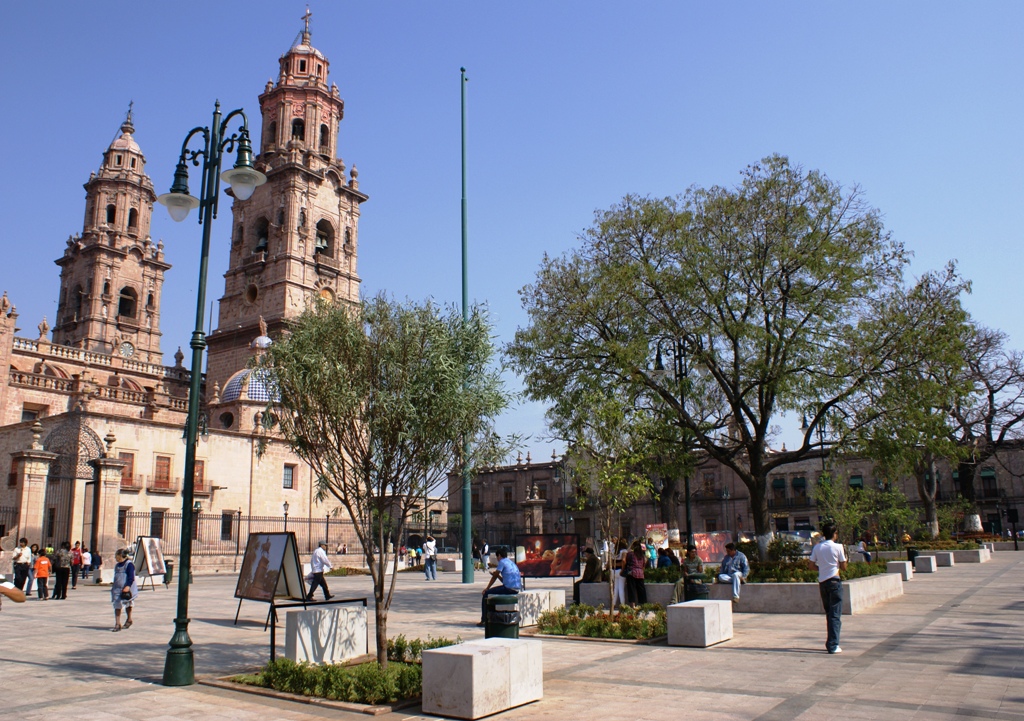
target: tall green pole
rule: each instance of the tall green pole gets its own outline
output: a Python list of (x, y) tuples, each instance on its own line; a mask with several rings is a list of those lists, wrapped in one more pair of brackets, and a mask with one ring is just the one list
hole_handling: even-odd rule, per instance
[[(462, 195), (461, 199), (462, 261), (462, 310), (464, 322), (468, 323), (469, 317), (468, 272), (468, 219), (466, 189), (466, 85), (468, 81), (464, 66), (461, 70), (461, 161)], [(462, 582), (467, 585), (474, 582), (474, 562), (472, 550), (472, 508), (471, 475), (468, 461), (469, 455), (469, 439), (465, 438), (463, 444), (462, 492), (463, 544), (463, 561)]]

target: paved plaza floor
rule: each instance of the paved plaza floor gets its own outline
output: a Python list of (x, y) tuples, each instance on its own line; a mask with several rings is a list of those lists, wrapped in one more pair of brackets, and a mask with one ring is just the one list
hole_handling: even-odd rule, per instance
[[(825, 654), (825, 616), (742, 614), (734, 616), (735, 639), (707, 650), (544, 639), (544, 700), (497, 716), (501, 719), (737, 719), (776, 721), (975, 719), (1024, 721), (1024, 553), (998, 552), (990, 563), (958, 565), (904, 584), (904, 596), (860, 615), (843, 617), (842, 655)], [(166, 688), (159, 684), (176, 601), (175, 586), (142, 593), (132, 629), (114, 634), (108, 588), (79, 586), (66, 601), (4, 603), (0, 619), (0, 684), (5, 718), (27, 721), (248, 720), (357, 719), (367, 716), (206, 687)], [(198, 576), (191, 590), (191, 629), (198, 675), (223, 675), (258, 665), (269, 657), (269, 635), (262, 630), (267, 606), (246, 601), (235, 627), (234, 575)], [(388, 626), (391, 635), (483, 637), (476, 626), (483, 573), (472, 586), (461, 584), (461, 573), (440, 574), (437, 582), (426, 582), (420, 573), (401, 574)], [(370, 595), (368, 577), (330, 579), (332, 593), (349, 597)], [(389, 720), (427, 718), (415, 707), (381, 717)], [(566, 583), (529, 582), (536, 587), (569, 587)]]

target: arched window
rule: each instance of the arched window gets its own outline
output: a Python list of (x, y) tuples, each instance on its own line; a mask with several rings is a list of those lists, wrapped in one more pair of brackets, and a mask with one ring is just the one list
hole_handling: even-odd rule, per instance
[(316, 236), (314, 253), (321, 253), (333, 255), (332, 243), (334, 232), (330, 223), (325, 219), (318, 222), (316, 226)]
[(256, 244), (254, 248), (254, 252), (264, 252), (268, 250), (269, 227), (269, 222), (265, 217), (261, 217), (256, 221), (255, 228)]
[(106, 224), (114, 224), (116, 217), (116, 208), (114, 204), (110, 204), (106, 206)]
[(320, 150), (324, 152), (329, 151), (330, 134), (328, 126), (325, 124), (320, 125)]
[(128, 318), (136, 318), (137, 296), (136, 291), (127, 286), (121, 289), (119, 300), (118, 309), (118, 315)]
[(296, 140), (305, 141), (305, 127), (304, 120), (300, 118), (296, 118), (292, 122), (291, 138)]
[(284, 225), (285, 219), (284, 208), (279, 208), (277, 216), (277, 224), (279, 227)]
[(275, 120), (269, 124), (267, 134), (266, 141), (266, 145), (270, 147), (276, 145), (277, 135), (277, 124)]
[(299, 218), (298, 222), (298, 226), (300, 229), (306, 227), (306, 212), (305, 208), (300, 208)]
[(103, 292), (102, 290), (103, 295), (108, 296), (110, 295), (110, 285), (109, 281), (105, 281), (103, 285)]
[(147, 299), (147, 307), (149, 308), (153, 308), (155, 303), (154, 295), (153, 293), (149, 293)]
[(138, 224), (138, 212), (136, 208), (132, 208), (129, 210), (128, 223), (128, 228), (137, 228)]

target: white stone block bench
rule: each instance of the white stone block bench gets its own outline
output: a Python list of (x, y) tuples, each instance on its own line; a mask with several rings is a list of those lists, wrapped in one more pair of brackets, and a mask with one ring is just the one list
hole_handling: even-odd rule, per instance
[(986, 547), (973, 550), (956, 550), (952, 552), (955, 562), (960, 563), (981, 563), (991, 561), (991, 552)]
[(298, 663), (307, 662), (315, 664), (344, 662), (367, 653), (367, 609), (363, 606), (347, 606), (336, 605), (324, 608), (286, 612), (285, 657)]
[(543, 697), (543, 671), (542, 642), (538, 640), (490, 638), (422, 652), (422, 709), (425, 713), (460, 719), (476, 719), (539, 700)]
[[(795, 582), (791, 583), (749, 583), (742, 586), (741, 599), (732, 611), (740, 613), (823, 614), (818, 583)], [(857, 614), (887, 600), (903, 595), (902, 579), (900, 575), (887, 573), (843, 581), (843, 615)], [(731, 600), (731, 589), (730, 584), (709, 584), (711, 600)]]
[(565, 606), (566, 594), (565, 590), (559, 589), (529, 589), (518, 592), (518, 608), (520, 616), (520, 627), (536, 626), (542, 612), (557, 609)]
[(935, 556), (927, 555), (918, 555), (914, 561), (914, 569), (916, 573), (934, 573), (937, 569), (937, 564)]
[(437, 564), (438, 569), (445, 572), (462, 572), (462, 559), (450, 558), (439, 558)]
[(888, 561), (886, 565), (887, 573), (899, 574), (902, 581), (910, 581), (913, 577), (913, 566), (911, 562), (907, 561)]
[(938, 567), (951, 567), (955, 565), (955, 559), (952, 551), (935, 551), (934, 555), (936, 559), (936, 563)]
[(732, 601), (696, 600), (667, 606), (668, 645), (705, 648), (732, 639), (733, 635)]

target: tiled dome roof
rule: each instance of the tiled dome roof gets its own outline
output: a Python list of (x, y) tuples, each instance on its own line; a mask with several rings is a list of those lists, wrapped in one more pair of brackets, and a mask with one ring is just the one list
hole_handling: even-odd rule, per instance
[(238, 399), (259, 402), (279, 401), (279, 395), (276, 388), (267, 371), (263, 370), (244, 369), (233, 375), (226, 384), (221, 395), (221, 402), (232, 402)]

